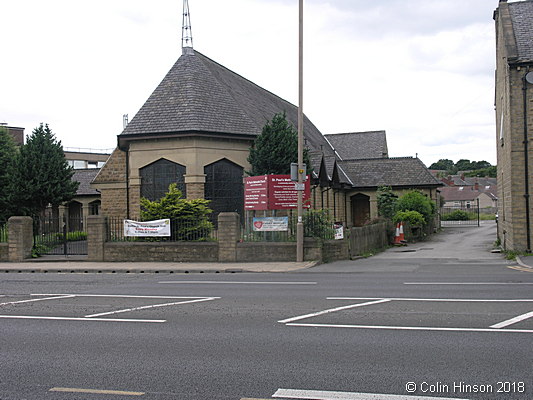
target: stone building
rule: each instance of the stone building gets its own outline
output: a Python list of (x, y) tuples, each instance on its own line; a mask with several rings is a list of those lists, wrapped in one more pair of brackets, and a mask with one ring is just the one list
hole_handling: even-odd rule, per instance
[(495, 88), (497, 149), (499, 214), (498, 235), (505, 250), (530, 251), (533, 237), (533, 213), (531, 195), (532, 191), (533, 153), (531, 146), (533, 129), (533, 1), (508, 2), (501, 0), (494, 14), (496, 33), (496, 77)]

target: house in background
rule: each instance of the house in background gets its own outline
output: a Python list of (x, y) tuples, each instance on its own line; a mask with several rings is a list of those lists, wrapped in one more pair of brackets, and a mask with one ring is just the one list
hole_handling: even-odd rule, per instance
[(533, 238), (533, 212), (531, 195), (533, 191), (533, 152), (531, 139), (533, 134), (533, 1), (508, 2), (501, 0), (494, 14), (496, 33), (496, 79), (495, 83), (496, 131), (498, 178), (498, 236), (505, 250), (531, 251)]
[(17, 146), (21, 146), (24, 142), (24, 128), (16, 127), (11, 127), (4, 123), (0, 123), (0, 127), (7, 129), (7, 131), (13, 138)]

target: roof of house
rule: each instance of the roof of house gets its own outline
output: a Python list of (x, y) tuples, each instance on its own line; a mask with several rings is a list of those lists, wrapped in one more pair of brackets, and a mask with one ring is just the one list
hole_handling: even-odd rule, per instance
[[(133, 136), (167, 135), (189, 133), (207, 133), (220, 135), (254, 137), (261, 133), (264, 126), (276, 113), (285, 112), (288, 121), (297, 128), (298, 114), (297, 107), (219, 64), (195, 50), (182, 54), (165, 77), (121, 134), (120, 139), (127, 139)], [(329, 154), (333, 154), (331, 147), (320, 132), (306, 116), (304, 122), (304, 134), (307, 144), (311, 149), (324, 151)]]
[(75, 196), (100, 195), (100, 194), (97, 190), (92, 188), (90, 184), (94, 179), (100, 170), (100, 169), (96, 168), (91, 169), (78, 169), (74, 170), (74, 174), (73, 175), (72, 180), (80, 183)]
[(328, 140), (342, 159), (360, 159), (383, 158), (388, 156), (387, 140), (386, 139), (386, 131), (370, 131), (366, 132), (358, 132), (334, 134), (325, 135)]
[(344, 160), (336, 162), (339, 164), (350, 179), (354, 187), (361, 188), (373, 188), (381, 186), (402, 187), (438, 187), (443, 185), (429, 171), (419, 158), (401, 157), (399, 158), (387, 158), (356, 160)]
[(483, 192), (473, 190), (472, 186), (463, 187), (447, 186), (449, 187), (444, 187), (440, 189), (441, 195), (445, 201), (470, 201), (474, 200), (482, 194)]
[(526, 0), (524, 1), (508, 3), (509, 10), (516, 42), (518, 60), (523, 61), (533, 61), (533, 0)]

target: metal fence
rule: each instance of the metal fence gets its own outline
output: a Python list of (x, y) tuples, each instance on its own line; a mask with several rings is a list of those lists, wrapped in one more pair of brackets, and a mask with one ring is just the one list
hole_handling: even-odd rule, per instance
[[(285, 215), (288, 219), (288, 229), (284, 231), (260, 231), (254, 228), (254, 213), (247, 213), (241, 233), (241, 240), (245, 242), (260, 242), (264, 241), (275, 242), (295, 242), (297, 233), (297, 216), (292, 213)], [(331, 219), (327, 210), (312, 210), (304, 213), (303, 219), (304, 229), (304, 237), (318, 238), (325, 240), (332, 240), (335, 236), (334, 224)]]
[(479, 206), (475, 204), (468, 207), (442, 207), (440, 210), (440, 218), (442, 226), (453, 226), (457, 225), (464, 226), (480, 226), (480, 213)]
[(38, 254), (61, 255), (84, 255), (88, 254), (87, 241), (86, 222), (84, 218), (80, 217), (57, 217), (49, 216), (47, 217), (35, 218), (33, 230), (34, 236), (34, 249)]
[(217, 240), (217, 232), (211, 222), (207, 221), (194, 221), (179, 219), (170, 221), (171, 237), (137, 237), (125, 236), (124, 231), (124, 218), (107, 217), (107, 241), (115, 242), (136, 241), (161, 242), (196, 241), (213, 241)]

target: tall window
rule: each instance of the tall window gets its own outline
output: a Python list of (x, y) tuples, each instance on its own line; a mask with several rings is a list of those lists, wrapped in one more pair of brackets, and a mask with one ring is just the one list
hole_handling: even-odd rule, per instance
[(177, 163), (175, 163), (165, 159), (161, 159), (140, 169), (141, 185), (141, 196), (153, 201), (160, 200), (168, 191), (169, 184), (176, 183), (179, 190), (181, 190), (185, 199), (186, 195), (186, 188), (184, 180), (184, 176), (186, 172), (186, 167)]
[(204, 195), (205, 199), (211, 200), (210, 207), (214, 212), (214, 217), (221, 212), (236, 212), (242, 215), (244, 205), (243, 202), (244, 191), (243, 178), (243, 168), (227, 159), (223, 159), (204, 167), (204, 173), (206, 174), (205, 191)]

